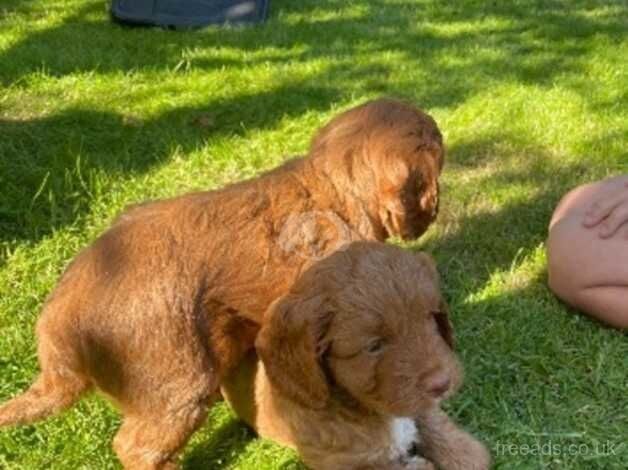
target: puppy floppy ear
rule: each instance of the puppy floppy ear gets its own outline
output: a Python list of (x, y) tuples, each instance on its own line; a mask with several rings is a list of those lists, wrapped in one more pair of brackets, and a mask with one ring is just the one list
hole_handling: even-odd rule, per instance
[(396, 149), (387, 156), (385, 166), (381, 172), (380, 187), (380, 219), (390, 235), (398, 235), (405, 239), (417, 238), (424, 233), (437, 216), (439, 205), (439, 188), (438, 179), (440, 172), (440, 158), (435, 157), (441, 154), (441, 149), (433, 148), (406, 149)]
[(332, 314), (325, 308), (323, 299), (319, 296), (305, 298), (289, 294), (273, 303), (266, 314), (265, 323), (257, 337), (256, 344), (257, 351), (264, 364), (270, 382), (289, 398), (305, 407), (319, 409), (325, 406), (329, 397), (329, 390), (326, 377), (319, 360), (329, 345), (324, 337), (331, 321)]
[(412, 186), (411, 181), (417, 177), (416, 173), (411, 173), (409, 168), (405, 161), (401, 159), (389, 157), (378, 174), (379, 180), (378, 184), (380, 196), (379, 215), (381, 221), (390, 236), (400, 236), (404, 239), (410, 237), (406, 226), (407, 218), (412, 214), (407, 210), (414, 200), (416, 204), (416, 198), (412, 193), (410, 186)]

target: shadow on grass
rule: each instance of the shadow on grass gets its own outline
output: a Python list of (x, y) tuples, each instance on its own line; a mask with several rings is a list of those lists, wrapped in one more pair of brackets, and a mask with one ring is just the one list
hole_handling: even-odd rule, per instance
[(185, 470), (204, 470), (210, 468), (226, 468), (256, 436), (252, 431), (241, 422), (236, 420), (230, 420), (225, 424), (212, 432), (209, 439), (198, 444), (184, 457), (181, 467)]
[(206, 105), (195, 107), (181, 107), (147, 121), (140, 121), (131, 116), (80, 109), (69, 109), (42, 119), (22, 120), (0, 120), (1, 149), (0, 156), (0, 184), (4, 187), (0, 205), (0, 240), (23, 239), (37, 239), (57, 228), (71, 222), (78, 216), (88, 210), (94, 185), (82, 179), (101, 171), (125, 174), (140, 173), (170, 157), (177, 150), (186, 154), (203, 145), (205, 141), (221, 136), (242, 134), (247, 131), (272, 127), (283, 117), (295, 117), (310, 110), (325, 109), (338, 98), (338, 91), (331, 89), (295, 83), (280, 85), (275, 89), (254, 94), (242, 94), (232, 99), (209, 101)]

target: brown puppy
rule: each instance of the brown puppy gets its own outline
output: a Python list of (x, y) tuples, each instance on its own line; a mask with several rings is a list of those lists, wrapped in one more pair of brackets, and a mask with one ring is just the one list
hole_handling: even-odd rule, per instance
[(32, 422), (71, 406), (83, 392), (95, 387), (114, 399), (125, 417), (113, 444), (124, 467), (136, 469), (175, 468), (175, 454), (204, 420), (207, 406), (225, 374), (251, 346), (269, 303), (284, 293), (307, 263), (353, 239), (383, 240), (390, 236), (419, 237), (436, 215), (438, 198), (438, 178), (443, 162), (442, 137), (433, 119), (412, 106), (391, 100), (377, 100), (347, 111), (330, 122), (314, 137), (308, 157), (294, 160), (258, 178), (215, 191), (190, 194), (173, 199), (151, 202), (128, 209), (104, 234), (75, 258), (46, 302), (37, 326), (40, 375), (28, 391), (0, 407), (0, 426)]
[(256, 343), (262, 361), (257, 361), (253, 352), (222, 383), (223, 394), (239, 415), (263, 436), (295, 448), (310, 467), (316, 470), (389, 469), (432, 469), (432, 464), (412, 451), (417, 450), (442, 469), (470, 470), (488, 468), (489, 456), (482, 444), (454, 425), (439, 408), (440, 401), (453, 393), (461, 382), (460, 368), (452, 348), (452, 333), (445, 304), (440, 294), (438, 274), (430, 257), (424, 254), (413, 254), (396, 247), (374, 242), (355, 242), (315, 264), (302, 275), (288, 293), (272, 305)]

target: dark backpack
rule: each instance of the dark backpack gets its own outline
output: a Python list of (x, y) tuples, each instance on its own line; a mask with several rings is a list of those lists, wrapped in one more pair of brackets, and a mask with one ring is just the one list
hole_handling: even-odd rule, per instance
[(269, 0), (112, 0), (111, 14), (114, 20), (127, 24), (160, 26), (164, 27), (185, 28), (201, 27), (213, 24), (250, 24), (264, 21), (267, 15)]

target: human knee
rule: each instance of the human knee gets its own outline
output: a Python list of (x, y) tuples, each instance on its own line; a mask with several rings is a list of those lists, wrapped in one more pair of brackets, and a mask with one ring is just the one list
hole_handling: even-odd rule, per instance
[(561, 229), (561, 227), (557, 227), (551, 230), (547, 245), (547, 256), (548, 284), (551, 290), (561, 299), (571, 304), (576, 302), (585, 286), (584, 273), (577, 266), (575, 262), (575, 256), (577, 256), (577, 245), (573, 243), (570, 234)]

